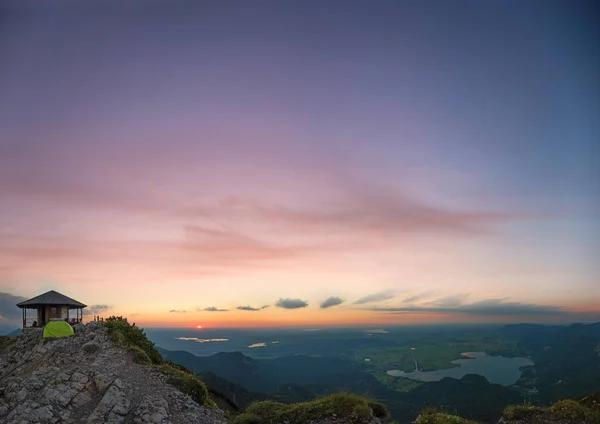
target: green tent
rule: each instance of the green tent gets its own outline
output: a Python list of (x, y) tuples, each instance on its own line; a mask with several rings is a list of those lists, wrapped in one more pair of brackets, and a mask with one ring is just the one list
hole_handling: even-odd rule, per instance
[(51, 321), (44, 327), (43, 334), (43, 338), (54, 337), (65, 337), (70, 336), (74, 334), (74, 330), (67, 322), (63, 321)]

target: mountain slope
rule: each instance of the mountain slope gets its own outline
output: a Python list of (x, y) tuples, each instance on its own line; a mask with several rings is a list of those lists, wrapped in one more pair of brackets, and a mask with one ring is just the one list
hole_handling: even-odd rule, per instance
[(22, 336), (2, 338), (0, 360), (0, 422), (7, 423), (117, 423), (128, 422), (151, 423), (205, 423), (226, 424), (223, 411), (202, 406), (167, 382), (172, 380), (158, 369), (134, 363), (135, 354), (114, 344), (103, 327), (91, 325), (79, 325), (75, 336), (46, 341), (41, 338), (41, 331), (28, 332)]
[[(4, 424), (51, 423), (119, 424), (124, 423), (184, 424), (199, 423), (226, 424), (225, 413), (217, 405), (225, 409), (235, 417), (241, 406), (227, 397), (228, 392), (242, 395), (240, 400), (248, 406), (256, 395), (212, 374), (203, 374), (221, 390), (211, 390), (194, 374), (181, 366), (164, 360), (144, 331), (120, 317), (110, 317), (106, 322), (75, 326), (75, 336), (55, 339), (43, 339), (41, 330), (29, 331), (19, 337), (0, 336), (0, 422)], [(293, 410), (310, 418), (311, 424), (380, 424), (379, 417), (387, 409), (382, 405), (358, 396), (334, 395), (296, 406)], [(282, 407), (273, 402), (264, 402), (248, 408), (271, 416), (268, 404), (277, 407), (273, 412), (284, 413)], [(238, 357), (243, 366), (248, 366), (246, 357)], [(280, 422), (269, 418), (268, 423), (276, 424)]]
[(600, 323), (593, 324), (574, 324), (567, 326), (514, 325), (504, 327), (503, 332), (512, 336), (518, 341), (519, 354), (530, 357), (535, 365), (526, 372), (523, 380), (527, 380), (531, 386), (535, 386), (539, 391), (537, 399), (540, 403), (547, 404), (569, 397), (582, 396), (600, 389)]
[(301, 355), (288, 356), (272, 359), (253, 359), (239, 352), (223, 353), (202, 357), (183, 351), (170, 351), (158, 348), (159, 352), (168, 360), (184, 366), (196, 373), (211, 372), (238, 385), (252, 392), (270, 394), (280, 393), (282, 386), (301, 385), (328, 386), (333, 391), (345, 390), (362, 394), (368, 394), (376, 397), (386, 395), (388, 391), (384, 385), (371, 374), (363, 370), (350, 360), (330, 357), (313, 357)]

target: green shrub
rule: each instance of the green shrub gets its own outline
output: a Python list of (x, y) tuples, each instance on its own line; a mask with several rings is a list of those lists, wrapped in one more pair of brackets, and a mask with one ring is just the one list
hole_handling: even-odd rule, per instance
[(156, 348), (153, 342), (150, 341), (143, 330), (135, 325), (135, 323), (131, 324), (125, 318), (118, 316), (112, 316), (103, 321), (107, 331), (114, 343), (123, 347), (134, 353), (134, 361), (139, 364), (155, 366), (157, 369), (168, 377), (167, 382), (189, 396), (201, 405), (205, 406), (216, 407), (216, 405), (210, 398), (204, 382), (191, 372), (184, 367), (173, 363), (169, 361), (164, 361), (161, 355)]
[(134, 362), (135, 362), (142, 365), (149, 365), (153, 364), (148, 354), (143, 350), (137, 346), (134, 345), (129, 347), (129, 350), (134, 353)]
[(578, 400), (579, 403), (584, 406), (596, 411), (600, 411), (600, 392), (598, 392), (583, 397), (579, 399)]
[(513, 405), (506, 408), (503, 412), (503, 417), (507, 419), (516, 420), (520, 420), (529, 419), (547, 412), (546, 409), (536, 406), (529, 404), (524, 404), (522, 405)]
[(478, 424), (474, 421), (468, 420), (454, 415), (442, 413), (434, 413), (423, 413), (419, 416), (415, 422), (415, 424)]
[(583, 420), (591, 419), (591, 414), (589, 410), (580, 404), (576, 401), (571, 399), (565, 399), (557, 402), (550, 408), (554, 416), (564, 419), (585, 421)]
[(168, 377), (167, 382), (189, 396), (201, 405), (213, 407), (217, 406), (210, 398), (205, 383), (194, 374), (182, 367), (176, 367), (166, 363), (164, 363), (157, 368)]
[(373, 414), (376, 418), (386, 418), (389, 416), (389, 412), (387, 408), (382, 404), (374, 401), (368, 401), (368, 405), (371, 409)]
[(236, 424), (261, 424), (262, 422), (261, 418), (256, 415), (248, 413), (242, 413), (234, 418), (233, 421)]
[(131, 324), (127, 321), (127, 318), (112, 316), (105, 320), (105, 325), (108, 333), (116, 344), (131, 350), (138, 354), (140, 350), (144, 351), (149, 360), (149, 363), (156, 364), (161, 364), (163, 360), (160, 354), (153, 343), (147, 337), (143, 329), (137, 327), (135, 323)]
[(374, 401), (355, 395), (342, 393), (330, 395), (313, 401), (293, 404), (284, 404), (272, 401), (257, 402), (249, 406), (245, 412), (234, 419), (232, 424), (272, 424), (284, 422), (293, 423), (300, 423), (325, 418), (335, 414), (340, 417), (369, 417), (373, 415), (379, 417), (388, 417), (388, 411), (384, 406)]
[(572, 399), (565, 399), (557, 402), (549, 408), (534, 406), (529, 404), (508, 406), (503, 413), (504, 419), (523, 420), (538, 423), (561, 421), (583, 423), (600, 423), (600, 412), (595, 410), (580, 402)]

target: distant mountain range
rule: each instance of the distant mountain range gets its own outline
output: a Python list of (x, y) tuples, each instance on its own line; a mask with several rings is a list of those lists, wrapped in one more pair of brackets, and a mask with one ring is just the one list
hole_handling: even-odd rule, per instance
[[(342, 391), (369, 396), (386, 404), (390, 410), (394, 418), (403, 422), (416, 418), (424, 407), (429, 406), (451, 407), (464, 416), (485, 420), (491, 416), (498, 417), (504, 406), (521, 401), (521, 396), (516, 392), (500, 385), (490, 383), (483, 377), (475, 375), (468, 375), (459, 380), (445, 378), (438, 382), (424, 384), (407, 393), (401, 393), (389, 389), (371, 374), (361, 370), (355, 363), (343, 359), (311, 357), (297, 355), (273, 359), (256, 360), (239, 353), (223, 353), (205, 357), (198, 357), (183, 351), (173, 352), (159, 349), (164, 358), (184, 366), (202, 376), (209, 388), (214, 388), (231, 399), (243, 400), (239, 405), (243, 407), (253, 401), (268, 398), (286, 403), (306, 401), (331, 393)], [(203, 377), (208, 373), (215, 374), (225, 380), (217, 381), (213, 378)], [(232, 383), (223, 388), (223, 383), (228, 380)]]
[[(482, 376), (469, 374), (459, 380), (448, 378), (435, 382), (425, 383), (407, 392), (400, 392), (391, 389), (356, 362), (341, 357), (293, 355), (270, 359), (254, 359), (237, 352), (200, 357), (184, 351), (171, 351), (159, 349), (164, 358), (186, 367), (203, 377), (209, 386), (238, 401), (241, 408), (255, 400), (272, 399), (284, 402), (300, 402), (331, 393), (342, 391), (369, 396), (387, 405), (394, 419), (403, 422), (413, 421), (425, 407), (432, 406), (451, 411), (464, 417), (484, 422), (496, 422), (506, 405), (524, 403), (524, 390), (490, 383)], [(600, 390), (600, 323), (587, 325), (551, 326), (520, 324), (503, 327), (498, 334), (518, 341), (515, 354), (531, 357), (535, 365), (524, 370), (521, 383), (529, 382), (531, 387), (539, 387), (539, 393), (530, 401), (548, 404), (565, 397), (580, 396)]]

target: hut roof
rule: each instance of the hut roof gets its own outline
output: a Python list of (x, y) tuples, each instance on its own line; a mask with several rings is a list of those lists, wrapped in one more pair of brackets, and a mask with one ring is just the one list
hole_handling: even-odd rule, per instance
[(66, 296), (53, 290), (17, 304), (18, 308), (34, 308), (38, 306), (47, 305), (64, 306), (68, 306), (76, 308), (85, 308), (87, 305)]

